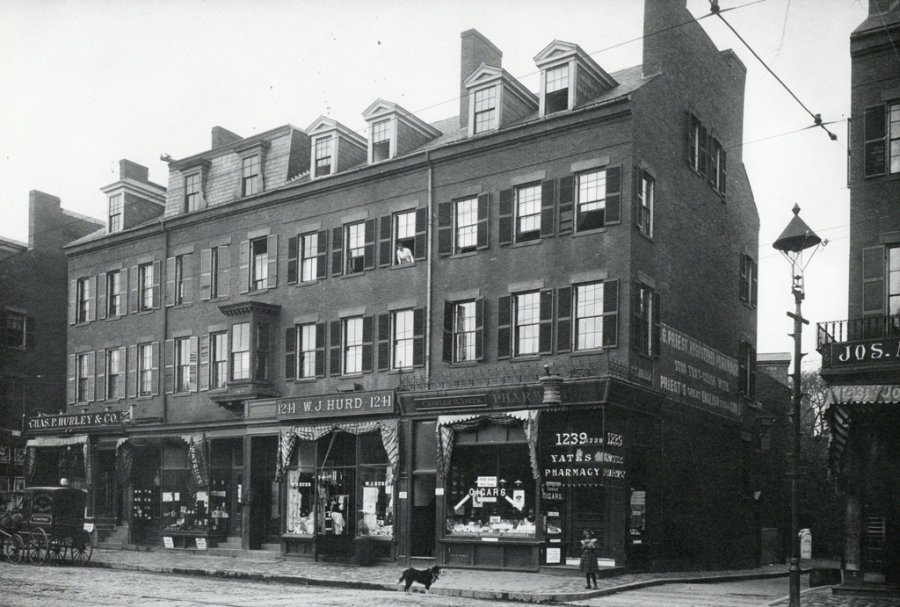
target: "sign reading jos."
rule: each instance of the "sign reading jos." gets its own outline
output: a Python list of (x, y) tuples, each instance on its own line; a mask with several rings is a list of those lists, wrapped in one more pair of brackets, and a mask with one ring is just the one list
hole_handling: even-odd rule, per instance
[(276, 416), (280, 418), (309, 418), (343, 416), (389, 414), (394, 411), (394, 395), (392, 391), (378, 391), (341, 394), (336, 394), (278, 400), (276, 404)]
[(722, 353), (693, 338), (662, 323), (661, 328), (661, 347), (659, 363), (655, 371), (654, 385), (674, 399), (734, 419), (739, 419), (741, 414), (741, 404), (735, 396), (737, 390), (738, 364), (737, 360)]
[(27, 427), (29, 431), (53, 431), (72, 428), (84, 428), (120, 425), (124, 420), (126, 411), (114, 411), (112, 412), (54, 415), (48, 415), (34, 416), (27, 418)]

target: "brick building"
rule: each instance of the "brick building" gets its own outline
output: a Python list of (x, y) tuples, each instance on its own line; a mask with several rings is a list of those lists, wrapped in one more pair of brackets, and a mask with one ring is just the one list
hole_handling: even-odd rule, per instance
[(65, 287), (67, 265), (63, 245), (98, 229), (102, 225), (99, 221), (62, 209), (59, 198), (37, 191), (29, 193), (29, 235), (27, 244), (0, 238), (0, 491), (22, 488), (25, 483), (25, 463), (26, 445), (22, 425), (27, 414), (62, 412), (65, 408), (65, 377), (60, 371), (65, 365), (67, 297)]
[[(633, 567), (731, 566), (754, 561), (757, 543), (747, 488), (742, 481), (742, 415), (754, 392), (758, 216), (741, 159), (745, 67), (731, 51), (719, 51), (695, 22), (682, 5), (647, 1), (643, 64), (609, 74), (576, 44), (556, 40), (535, 51), (541, 89), (531, 92), (502, 68), (502, 52), (474, 29), (462, 33), (459, 116), (429, 125), (394, 102), (378, 99), (364, 110), (365, 138), (331, 118), (319, 117), (307, 129), (285, 126), (245, 138), (216, 126), (210, 150), (170, 162), (164, 212), (158, 217), (83, 239), (68, 248), (73, 309), (69, 334), (69, 405), (66, 417), (35, 419), (34, 431), (55, 434), (63, 424), (92, 448), (89, 484), (98, 523), (129, 527), (130, 541), (179, 548), (263, 547), (302, 557), (349, 558), (364, 541), (376, 558), (433, 561), (449, 566), (533, 569), (577, 560), (582, 530), (593, 531), (609, 564)], [(146, 185), (139, 206), (153, 210), (155, 190)]]
[(852, 74), (850, 147), (848, 168), (850, 185), (849, 319), (818, 324), (818, 346), (823, 358), (821, 376), (830, 385), (829, 418), (831, 432), (830, 465), (846, 497), (843, 562), (847, 580), (900, 582), (900, 452), (900, 419), (897, 408), (900, 403), (900, 215), (900, 180), (900, 76), (895, 49), (900, 42), (900, 8), (885, 0), (870, 0), (868, 17), (850, 36)]

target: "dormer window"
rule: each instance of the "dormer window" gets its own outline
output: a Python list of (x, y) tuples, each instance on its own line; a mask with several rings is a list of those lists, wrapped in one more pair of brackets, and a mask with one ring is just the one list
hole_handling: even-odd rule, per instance
[(480, 133), (497, 129), (498, 125), (497, 96), (497, 87), (494, 86), (474, 92), (474, 133)]
[(373, 124), (372, 129), (372, 162), (378, 162), (388, 160), (391, 156), (391, 129), (390, 120), (383, 120)]
[(123, 226), (122, 216), (123, 206), (123, 194), (116, 194), (109, 197), (109, 220), (108, 229), (109, 233), (121, 231)]
[(257, 154), (242, 158), (242, 173), (241, 190), (242, 196), (248, 196), (256, 194), (261, 190), (260, 183), (260, 158)]
[(329, 136), (316, 139), (314, 145), (314, 171), (313, 178), (317, 177), (326, 176), (332, 174), (333, 170), (334, 140)]
[(199, 172), (185, 177), (185, 191), (184, 206), (186, 212), (192, 212), (200, 209), (201, 191), (201, 180)]
[(544, 76), (544, 113), (545, 115), (569, 109), (569, 65), (565, 64), (560, 66), (546, 70)]

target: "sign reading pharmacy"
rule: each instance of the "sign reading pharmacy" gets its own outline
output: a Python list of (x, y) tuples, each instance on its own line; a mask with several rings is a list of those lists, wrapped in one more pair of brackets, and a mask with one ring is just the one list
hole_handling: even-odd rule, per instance
[(279, 399), (276, 404), (276, 417), (281, 418), (313, 418), (343, 416), (389, 414), (394, 413), (394, 396), (393, 391), (374, 391), (345, 393), (287, 399)]
[(741, 403), (736, 399), (738, 372), (738, 361), (697, 340), (666, 325), (661, 323), (661, 343), (659, 363), (655, 371), (654, 384), (673, 399), (733, 419), (739, 419), (741, 414)]
[(118, 426), (124, 422), (127, 412), (123, 411), (113, 411), (111, 412), (55, 415), (47, 415), (31, 416), (27, 418), (27, 427), (29, 431), (55, 431), (65, 429), (78, 429), (109, 426)]

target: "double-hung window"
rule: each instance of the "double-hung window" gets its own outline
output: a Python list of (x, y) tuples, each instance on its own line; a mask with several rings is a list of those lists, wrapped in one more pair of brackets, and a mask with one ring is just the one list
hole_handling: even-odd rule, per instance
[(255, 324), (256, 333), (255, 348), (255, 380), (265, 380), (269, 379), (270, 342), (269, 336), (270, 332), (268, 324), (259, 322)]
[(738, 356), (738, 394), (739, 394), (751, 399), (755, 397), (756, 369), (756, 352), (753, 344), (746, 340), (742, 339), (739, 343)]
[(480, 133), (497, 129), (498, 122), (497, 99), (497, 87), (494, 86), (474, 92), (474, 133)]
[(231, 368), (230, 373), (231, 379), (237, 381), (250, 379), (250, 322), (232, 324), (231, 331)]
[(346, 225), (346, 273), (349, 274), (363, 272), (365, 268), (365, 247), (366, 243), (365, 234), (365, 221)]
[(361, 373), (363, 370), (363, 317), (351, 317), (343, 320), (343, 337), (342, 350), (343, 354), (342, 359), (343, 373), (348, 374)]
[(518, 293), (514, 300), (514, 352), (515, 356), (533, 355), (539, 353), (540, 323), (540, 291)]
[(139, 396), (150, 396), (152, 391), (153, 367), (153, 345), (149, 343), (138, 344), (138, 365), (139, 369), (138, 386), (138, 392)]
[(88, 276), (77, 280), (76, 286), (76, 322), (80, 323), (89, 321), (91, 312), (91, 280)]
[(123, 194), (116, 194), (109, 197), (109, 234), (123, 230)]
[(188, 176), (185, 179), (185, 202), (184, 206), (186, 212), (196, 211), (200, 209), (201, 191), (201, 180), (199, 172)]
[(399, 265), (409, 263), (414, 263), (415, 257), (417, 253), (415, 246), (416, 242), (416, 210), (410, 210), (394, 214), (393, 219), (394, 246), (393, 265)]
[(562, 65), (546, 70), (544, 74), (544, 113), (545, 115), (569, 109), (569, 65)]
[(112, 271), (107, 273), (106, 277), (107, 285), (106, 283), (107, 300), (106, 304), (107, 308), (106, 312), (108, 318), (115, 318), (123, 313), (121, 292), (122, 282), (122, 273), (119, 271)]
[(576, 219), (576, 231), (584, 231), (599, 228), (605, 225), (605, 218), (607, 187), (607, 170), (596, 170), (576, 175), (576, 182), (577, 186), (576, 193), (577, 198)]
[(221, 261), (220, 256), (223, 249), (222, 247), (213, 247), (210, 251), (210, 298), (214, 299), (223, 294), (223, 285), (220, 285), (219, 280), (219, 270)]
[(477, 244), (478, 216), (478, 202), (477, 198), (471, 198), (455, 201), (455, 253), (461, 253), (475, 251)]
[(601, 282), (585, 283), (574, 287), (575, 303), (575, 340), (574, 347), (575, 351), (597, 349), (603, 347), (604, 301), (604, 284)]
[(655, 180), (647, 171), (639, 170), (636, 191), (636, 196), (635, 221), (639, 232), (652, 239), (654, 226), (655, 184)]
[(6, 311), (4, 314), (5, 320), (2, 328), (3, 334), (3, 345), (14, 348), (26, 348), (26, 324), (28, 320), (24, 314), (12, 311)]
[(300, 236), (301, 242), (300, 248), (301, 260), (301, 273), (300, 278), (301, 282), (313, 281), (316, 280), (318, 273), (318, 259), (319, 235), (315, 232), (304, 234)]
[(191, 372), (192, 361), (191, 360), (191, 340), (189, 337), (181, 338), (175, 340), (175, 392), (187, 392), (192, 391)]
[(710, 137), (709, 144), (710, 148), (709, 169), (709, 173), (708, 177), (710, 184), (716, 192), (723, 196), (726, 194), (726, 151), (720, 142), (715, 137)]
[(261, 191), (260, 182), (260, 156), (255, 154), (242, 159), (242, 175), (241, 186), (242, 196), (249, 196), (257, 193)]
[(299, 358), (298, 373), (298, 378), (310, 378), (316, 376), (317, 351), (316, 328), (316, 323), (308, 323), (298, 327), (297, 333)]
[(541, 219), (542, 191), (541, 184), (533, 184), (521, 187), (515, 189), (516, 203), (516, 229), (515, 238), (517, 242), (539, 239), (541, 232)]
[(633, 287), (632, 302), (632, 346), (635, 351), (648, 356), (657, 357), (660, 353), (660, 302), (659, 295), (652, 287), (640, 282), (635, 282)]
[(228, 366), (228, 341), (226, 332), (216, 332), (210, 334), (210, 389), (220, 389), (226, 387), (228, 376), (227, 370)]
[(900, 100), (895, 100), (890, 102), (866, 108), (864, 116), (864, 176), (868, 177), (880, 175), (900, 173)]
[(330, 136), (316, 139), (314, 145), (314, 155), (315, 159), (314, 166), (314, 173), (313, 177), (319, 177), (332, 174), (333, 160), (334, 139)]
[(175, 305), (179, 305), (185, 302), (185, 255), (181, 255), (174, 258), (175, 268), (174, 285), (175, 289), (174, 296), (174, 301)]
[(251, 272), (250, 279), (250, 286), (251, 290), (262, 290), (268, 288), (268, 270), (269, 262), (268, 241), (268, 237), (261, 237), (250, 241)]
[(146, 311), (153, 309), (154, 299), (154, 263), (147, 263), (138, 266), (138, 303), (139, 311)]
[(689, 116), (688, 147), (688, 163), (692, 169), (703, 175), (706, 175), (707, 153), (707, 129), (696, 116), (692, 114)]
[(379, 162), (391, 158), (391, 119), (375, 122), (372, 126), (372, 162)]
[(453, 362), (464, 362), (476, 360), (476, 301), (457, 302), (453, 304), (452, 324)]
[(752, 307), (757, 307), (757, 302), (758, 271), (756, 262), (749, 255), (741, 254), (740, 279), (740, 299)]
[(89, 402), (90, 398), (90, 386), (93, 379), (92, 376), (93, 371), (91, 363), (91, 353), (83, 353), (77, 355), (76, 361), (77, 369), (76, 398), (77, 403)]
[(900, 331), (900, 246), (897, 246), (888, 248), (888, 312), (892, 319), (894, 331)]
[(117, 348), (106, 351), (106, 396), (107, 400), (115, 400), (124, 397), (124, 394), (120, 394), (119, 391), (121, 384), (120, 379), (123, 370), (121, 357), (122, 349)]
[(393, 357), (391, 368), (396, 369), (409, 368), (413, 366), (414, 321), (414, 313), (412, 309), (396, 311), (393, 313), (391, 349)]

